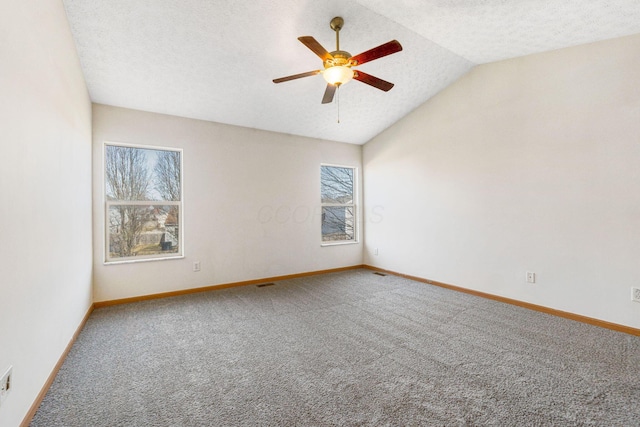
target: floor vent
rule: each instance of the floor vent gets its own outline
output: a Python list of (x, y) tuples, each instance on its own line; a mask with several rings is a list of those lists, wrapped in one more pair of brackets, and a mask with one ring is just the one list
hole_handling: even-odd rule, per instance
[(255, 285), (258, 287), (262, 287), (271, 286), (275, 285), (275, 283), (263, 283), (265, 284), (261, 284)]
[(382, 277), (386, 276), (386, 274), (381, 272), (374, 272), (373, 274), (381, 276), (384, 276)]

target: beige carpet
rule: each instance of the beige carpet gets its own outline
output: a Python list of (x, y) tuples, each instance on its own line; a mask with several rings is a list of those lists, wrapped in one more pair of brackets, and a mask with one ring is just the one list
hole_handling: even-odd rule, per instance
[(381, 277), (365, 269), (279, 282), (269, 287), (249, 286), (99, 309), (94, 311), (32, 422), (32, 426), (386, 426), (564, 425), (640, 426), (640, 338), (392, 276)]

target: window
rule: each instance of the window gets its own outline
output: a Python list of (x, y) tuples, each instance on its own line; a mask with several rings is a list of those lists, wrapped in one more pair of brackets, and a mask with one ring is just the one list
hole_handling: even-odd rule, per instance
[(182, 252), (182, 154), (181, 150), (110, 144), (105, 144), (104, 158), (105, 178), (106, 219), (105, 262), (114, 262), (182, 257)]
[(355, 174), (356, 168), (349, 167), (321, 165), (321, 195), (322, 217), (321, 233), (323, 243), (356, 242), (356, 235)]

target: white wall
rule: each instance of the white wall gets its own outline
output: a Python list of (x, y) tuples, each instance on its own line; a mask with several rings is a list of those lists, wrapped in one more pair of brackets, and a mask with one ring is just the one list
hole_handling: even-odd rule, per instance
[(13, 389), (0, 408), (0, 426), (16, 426), (22, 421), (91, 304), (92, 233), (91, 224), (91, 105), (61, 0), (2, 2), (0, 9), (0, 140), (1, 150), (0, 189), (0, 375), (13, 364)]
[[(640, 286), (640, 35), (628, 37), (479, 66), (365, 146), (363, 150), (366, 214), (366, 264), (634, 327), (640, 328), (640, 304), (630, 301), (630, 286)], [(537, 273), (537, 284), (525, 284), (525, 271)]]
[[(284, 275), (362, 264), (362, 244), (320, 247), (320, 163), (328, 163), (361, 167), (361, 146), (317, 140), (208, 122), (94, 104), (93, 108), (94, 280), (95, 301), (102, 301)], [(128, 264), (104, 265), (103, 145), (105, 141), (183, 148), (185, 259)], [(200, 261), (202, 269), (197, 273), (192, 271), (193, 261)]]

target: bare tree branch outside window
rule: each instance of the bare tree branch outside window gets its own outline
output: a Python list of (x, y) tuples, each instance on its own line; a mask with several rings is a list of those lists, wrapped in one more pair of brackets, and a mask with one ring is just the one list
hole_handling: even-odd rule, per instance
[(355, 214), (354, 191), (354, 168), (345, 167), (321, 166), (321, 192), (322, 214), (322, 241), (344, 241), (355, 240)]
[(162, 200), (177, 201), (181, 199), (180, 177), (181, 171), (181, 166), (180, 152), (174, 151), (158, 151), (157, 160), (154, 168), (155, 176), (155, 181), (154, 183), (156, 191), (162, 196)]
[(181, 200), (180, 151), (159, 150), (119, 145), (106, 145), (105, 150), (105, 185), (107, 204), (107, 232), (108, 260), (145, 256), (175, 254), (179, 253), (179, 223)]
[[(159, 193), (163, 200), (173, 201), (177, 201), (181, 200), (181, 183), (180, 179), (181, 173), (181, 165), (180, 152), (172, 151), (159, 151), (157, 157), (157, 161), (154, 168), (155, 176), (155, 190)], [(171, 206), (167, 217), (166, 232), (164, 239), (161, 243), (167, 246), (167, 235), (173, 241), (179, 241), (179, 214), (178, 206)]]

